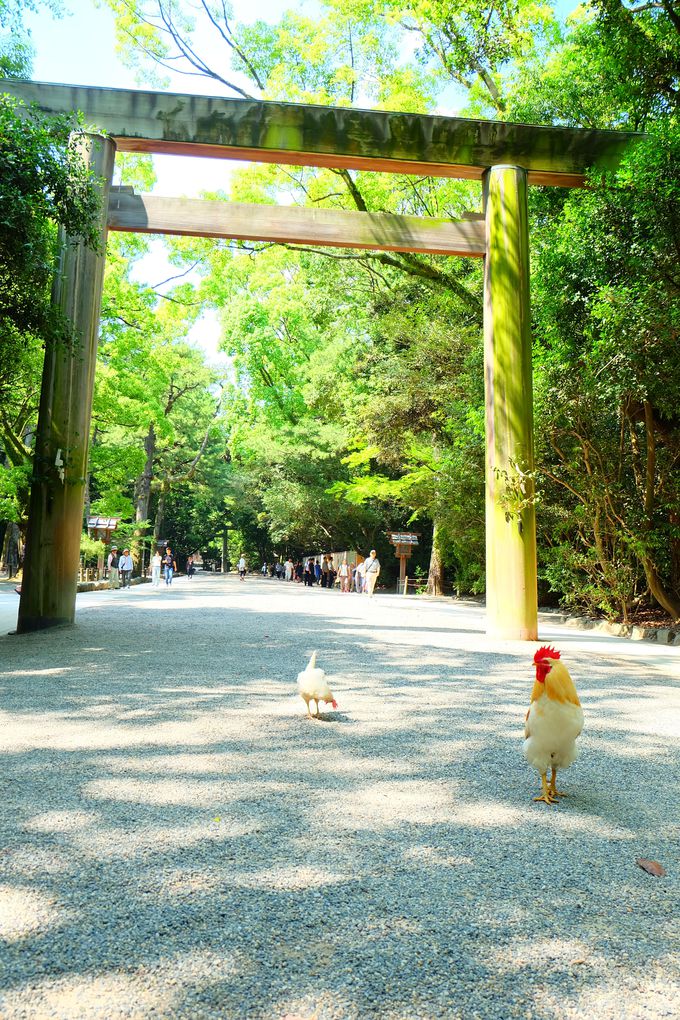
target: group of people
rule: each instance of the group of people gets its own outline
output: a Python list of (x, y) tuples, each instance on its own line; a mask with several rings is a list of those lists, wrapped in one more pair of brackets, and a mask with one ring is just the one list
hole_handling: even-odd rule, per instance
[(162, 570), (166, 586), (171, 586), (174, 574), (177, 570), (177, 565), (174, 556), (170, 547), (167, 547), (163, 555), (157, 549), (151, 560), (152, 582), (153, 587), (160, 587), (161, 570)]
[[(263, 562), (261, 569), (262, 576), (268, 576), (289, 582), (302, 583), (308, 587), (319, 586), (330, 590), (338, 584), (342, 592), (354, 591), (372, 596), (380, 571), (380, 564), (375, 550), (371, 550), (370, 555), (354, 564), (348, 563), (346, 555), (336, 567), (332, 555), (328, 554), (321, 557), (311, 557), (294, 562), (290, 556), (284, 563), (278, 560), (272, 563)], [(246, 561), (242, 553), (238, 563), (238, 570), (241, 581), (245, 579), (247, 570)]]
[(131, 580), (133, 568), (133, 561), (128, 548), (124, 549), (120, 556), (116, 545), (112, 545), (107, 562), (108, 572), (109, 588), (116, 590), (120, 588), (124, 589), (131, 587)]
[[(133, 561), (128, 548), (124, 549), (122, 555), (119, 555), (117, 546), (112, 545), (107, 561), (109, 588), (116, 590), (120, 588), (124, 589), (131, 587), (131, 580), (133, 568)], [(166, 586), (170, 586), (177, 569), (176, 561), (171, 548), (167, 547), (163, 554), (157, 549), (151, 559), (151, 581), (153, 587), (159, 587), (162, 571)], [(194, 557), (190, 556), (187, 561), (187, 577), (190, 581), (195, 572)]]

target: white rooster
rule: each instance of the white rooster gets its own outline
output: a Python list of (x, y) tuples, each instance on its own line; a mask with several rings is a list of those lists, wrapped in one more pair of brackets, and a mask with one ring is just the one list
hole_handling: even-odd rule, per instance
[[(542, 794), (533, 799), (550, 804), (556, 803), (558, 797), (566, 795), (556, 790), (557, 769), (568, 767), (577, 757), (576, 739), (582, 730), (584, 720), (583, 713), (575, 686), (566, 667), (560, 660), (560, 653), (553, 648), (543, 646), (535, 654), (536, 677), (533, 688), (530, 707), (526, 715), (524, 753), (526, 760), (540, 772), (542, 783)], [(549, 786), (547, 780), (547, 770), (551, 767), (551, 780)]]
[(317, 704), (315, 718), (319, 719), (319, 702), (330, 703), (335, 710), (338, 705), (328, 684), (325, 672), (316, 666), (317, 651), (314, 651), (306, 668), (298, 674), (297, 680), (299, 692), (306, 704), (308, 716), (313, 719), (310, 709), (310, 702), (313, 701)]

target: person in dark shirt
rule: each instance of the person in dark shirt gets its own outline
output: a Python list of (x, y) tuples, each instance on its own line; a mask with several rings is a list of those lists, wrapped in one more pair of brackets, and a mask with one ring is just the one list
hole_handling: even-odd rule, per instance
[(163, 558), (164, 576), (166, 585), (171, 585), (172, 581), (173, 575), (177, 568), (175, 560), (170, 547), (167, 547), (165, 556)]

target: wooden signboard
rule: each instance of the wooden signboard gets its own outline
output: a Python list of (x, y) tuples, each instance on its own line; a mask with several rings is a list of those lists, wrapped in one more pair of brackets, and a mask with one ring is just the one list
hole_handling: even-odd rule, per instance
[(389, 542), (395, 546), (395, 554), (400, 560), (400, 578), (399, 583), (403, 593), (406, 594), (408, 585), (406, 571), (406, 561), (412, 555), (414, 547), (419, 544), (419, 537), (420, 533), (406, 532), (389, 532)]

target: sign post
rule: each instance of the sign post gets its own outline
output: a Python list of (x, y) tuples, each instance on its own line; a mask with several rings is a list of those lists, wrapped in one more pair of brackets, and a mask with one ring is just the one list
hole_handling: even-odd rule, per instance
[(407, 595), (408, 585), (408, 580), (406, 570), (407, 559), (412, 555), (413, 548), (419, 544), (419, 537), (420, 533), (406, 532), (389, 532), (389, 539), (390, 543), (395, 546), (395, 554), (400, 560), (400, 568), (399, 587), (403, 595)]

